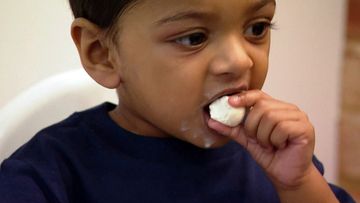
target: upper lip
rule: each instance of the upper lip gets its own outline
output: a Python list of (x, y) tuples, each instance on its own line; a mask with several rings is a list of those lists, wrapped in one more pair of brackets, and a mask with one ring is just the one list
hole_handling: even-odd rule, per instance
[(238, 85), (240, 86), (229, 88), (227, 88), (211, 97), (211, 98), (207, 103), (205, 106), (207, 106), (217, 99), (223, 96), (237, 94), (235, 93), (240, 93), (244, 91), (248, 90), (248, 86), (246, 85)]

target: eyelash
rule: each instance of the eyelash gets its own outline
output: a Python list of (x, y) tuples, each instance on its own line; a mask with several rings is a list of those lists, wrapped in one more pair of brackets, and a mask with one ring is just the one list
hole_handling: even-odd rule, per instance
[[(265, 21), (262, 21), (251, 24), (245, 31), (244, 34), (247, 39), (253, 42), (261, 42), (261, 40), (265, 37), (268, 32), (268, 30), (273, 28), (274, 24), (270, 22)], [(208, 37), (207, 33), (203, 32), (196, 32), (181, 36), (171, 41), (181, 46), (195, 49), (202, 46), (208, 39)], [(253, 26), (263, 26), (260, 28), (262, 28), (261, 32), (259, 35), (253, 34), (248, 34), (249, 29), (251, 28), (254, 30), (249, 30), (255, 32), (254, 28), (257, 28)], [(195, 40), (195, 43), (192, 43), (191, 40)]]
[[(259, 40), (259, 42), (263, 39), (264, 39), (267, 34), (269, 30), (270, 29), (274, 28), (274, 23), (273, 23), (266, 21), (262, 21), (251, 24), (247, 29), (246, 27), (244, 34), (246, 38), (251, 41), (258, 42)], [(260, 31), (262, 32), (258, 34), (254, 33), (255, 34), (250, 34), (248, 33), (249, 31), (256, 32), (255, 28), (260, 28), (255, 26), (262, 26)], [(251, 29), (253, 30), (248, 30)]]
[[(195, 32), (177, 38), (173, 40), (176, 43), (182, 46), (196, 48), (202, 45), (208, 38), (207, 34), (203, 32)], [(195, 40), (195, 43), (193, 43), (191, 42)]]

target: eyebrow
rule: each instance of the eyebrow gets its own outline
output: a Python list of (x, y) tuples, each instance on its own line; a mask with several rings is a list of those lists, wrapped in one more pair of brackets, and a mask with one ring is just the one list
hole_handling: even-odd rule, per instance
[(259, 10), (269, 4), (274, 4), (275, 7), (276, 5), (276, 1), (274, 0), (258, 0), (258, 3), (254, 4), (256, 5), (250, 10), (255, 11)]
[[(159, 25), (177, 21), (187, 19), (210, 19), (214, 16), (211, 13), (191, 10), (189, 10), (185, 11), (179, 12), (174, 15), (167, 17), (164, 18), (159, 20), (154, 23), (155, 25)], [(276, 7), (276, 1), (274, 0), (256, 0), (256, 2), (253, 7), (251, 7), (250, 11), (253, 12), (259, 10), (267, 5), (273, 3)]]
[(181, 20), (188, 19), (208, 19), (212, 18), (212, 15), (209, 13), (205, 12), (190, 10), (186, 10), (188, 11), (183, 11), (176, 14), (172, 16), (166, 17), (155, 22), (155, 25), (159, 25), (168, 23)]

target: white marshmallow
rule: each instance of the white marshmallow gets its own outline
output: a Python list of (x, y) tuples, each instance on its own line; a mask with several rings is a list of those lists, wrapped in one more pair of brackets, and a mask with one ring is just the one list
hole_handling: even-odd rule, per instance
[(217, 121), (225, 125), (232, 127), (234, 127), (240, 124), (244, 118), (246, 111), (244, 107), (242, 107), (236, 108), (231, 106), (228, 102), (228, 96), (224, 96), (211, 103), (209, 107), (210, 109), (210, 116), (212, 119)]

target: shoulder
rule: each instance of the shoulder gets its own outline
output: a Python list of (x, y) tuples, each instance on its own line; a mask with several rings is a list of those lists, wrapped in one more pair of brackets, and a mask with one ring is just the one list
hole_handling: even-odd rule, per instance
[[(6, 195), (7, 199), (18, 202), (30, 202), (24, 200), (34, 200), (31, 202), (45, 202), (45, 199), (51, 202), (67, 202), (68, 194), (65, 192), (74, 190), (73, 182), (84, 168), (89, 160), (96, 159), (91, 155), (98, 154), (101, 140), (96, 136), (101, 132), (102, 128), (106, 128), (106, 117), (108, 110), (114, 106), (106, 103), (81, 112), (74, 113), (66, 119), (58, 123), (44, 129), (39, 132), (1, 164), (0, 173), (0, 196)], [(23, 193), (19, 192), (19, 188), (22, 188)]]
[(54, 153), (62, 154), (82, 148), (88, 141), (94, 137), (99, 129), (93, 124), (96, 123), (101, 126), (107, 121), (102, 117), (105, 117), (109, 108), (113, 108), (113, 104), (105, 103), (89, 109), (85, 110), (81, 112), (77, 112), (60, 122), (45, 128), (39, 132), (26, 143), (13, 153), (10, 159), (19, 159), (30, 160), (39, 157), (43, 158), (47, 157), (56, 156)]

